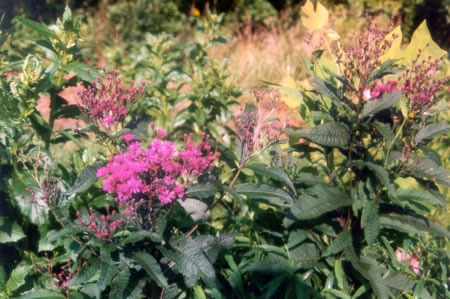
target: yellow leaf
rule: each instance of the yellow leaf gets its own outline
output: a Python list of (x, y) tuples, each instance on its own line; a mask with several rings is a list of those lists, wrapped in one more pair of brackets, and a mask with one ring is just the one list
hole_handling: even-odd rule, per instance
[(310, 0), (307, 1), (301, 8), (302, 15), (301, 19), (304, 26), (308, 29), (312, 31), (321, 29), (327, 24), (329, 15), (328, 11), (318, 0), (315, 8), (314, 5)]
[(298, 91), (297, 86), (295, 81), (292, 77), (288, 76), (281, 81), (279, 89), (284, 94), (281, 98), (281, 100), (285, 102), (289, 108), (295, 108), (299, 107), (302, 103), (302, 96), (300, 92)]
[(330, 28), (326, 32), (327, 36), (333, 41), (339, 40), (340, 38), (339, 34), (334, 30)]
[(407, 66), (411, 65), (412, 60), (416, 58), (419, 52), (419, 49), (423, 51), (419, 60), (427, 58), (431, 56), (433, 60), (447, 55), (447, 52), (439, 47), (432, 39), (431, 35), (426, 24), (426, 21), (423, 21), (421, 25), (415, 31), (412, 36), (410, 44), (405, 48), (401, 48), (402, 33), (400, 27), (395, 28), (392, 32), (387, 35), (387, 39), (391, 38), (393, 33), (394, 33), (400, 36), (395, 40), (393, 44), (386, 54), (381, 57), (381, 61), (385, 61), (389, 59), (400, 59), (397, 63)]

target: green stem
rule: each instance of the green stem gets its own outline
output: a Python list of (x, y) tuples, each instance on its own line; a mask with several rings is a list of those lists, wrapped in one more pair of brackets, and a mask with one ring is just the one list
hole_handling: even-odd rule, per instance
[(398, 130), (394, 138), (389, 145), (387, 153), (385, 159), (384, 167), (385, 167), (386, 169), (389, 158), (390, 152), (392, 148), (392, 147), (399, 136), (404, 126), (405, 125), (408, 118), (406, 116), (402, 124)]
[[(58, 90), (60, 89), (62, 82), (64, 73), (63, 66), (60, 66), (60, 70), (58, 76), (58, 78), (56, 84), (56, 88), (52, 94), (51, 93), (50, 102), (50, 107), (49, 124), (50, 130), (47, 137), (45, 141), (45, 148), (47, 151), (49, 150), (51, 138), (53, 133), (53, 129), (55, 118), (55, 112), (56, 102), (58, 94)], [(62, 61), (66, 61), (64, 55)]]

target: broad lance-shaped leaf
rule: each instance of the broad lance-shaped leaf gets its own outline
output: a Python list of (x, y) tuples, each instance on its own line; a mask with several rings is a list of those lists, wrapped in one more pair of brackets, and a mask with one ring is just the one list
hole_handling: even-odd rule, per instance
[(190, 238), (187, 239), (183, 236), (171, 242), (172, 249), (168, 249), (163, 247), (159, 248), (163, 255), (174, 263), (174, 270), (182, 274), (185, 282), (188, 287), (192, 287), (196, 284), (198, 279), (201, 278), (209, 288), (216, 288), (220, 287), (220, 283), (217, 279), (214, 268), (208, 258), (202, 250), (199, 243)]
[(350, 245), (351, 245), (352, 239), (351, 231), (350, 230), (346, 230), (337, 235), (337, 236), (331, 244), (332, 245), (328, 246), (324, 253), (323, 252), (322, 256), (327, 256), (336, 254), (342, 251)]
[(25, 237), (25, 235), (21, 227), (16, 222), (9, 218), (5, 217), (0, 217), (0, 243), (3, 243), (16, 242), (21, 239)]
[(398, 102), (401, 98), (402, 93), (399, 91), (395, 91), (390, 93), (384, 94), (381, 98), (367, 101), (363, 108), (363, 109), (360, 116), (362, 118), (370, 115), (374, 115), (379, 112), (390, 107), (391, 107)]
[(212, 183), (205, 183), (203, 184), (196, 184), (192, 186), (187, 190), (186, 189), (185, 196), (187, 197), (191, 197), (198, 198), (202, 199), (215, 196), (218, 190), (217, 186), (216, 186)]
[[(97, 78), (100, 74), (98, 70), (91, 66), (90, 65), (78, 62), (73, 62), (64, 66), (64, 68), (68, 73), (73, 72), (80, 78), (84, 81), (91, 82)], [(89, 74), (88, 72), (89, 69)]]
[(17, 20), (24, 25), (40, 33), (50, 40), (50, 38), (56, 39), (56, 40), (60, 41), (59, 37), (51, 30), (46, 26), (31, 20), (20, 17), (17, 17)]
[(362, 225), (364, 232), (365, 237), (368, 244), (371, 245), (375, 242), (378, 235), (380, 231), (380, 222), (378, 212), (378, 205), (371, 201), (366, 201), (363, 208), (362, 219), (361, 218)]
[(215, 262), (220, 252), (225, 249), (230, 249), (234, 242), (234, 235), (230, 234), (223, 234), (222, 236), (216, 237), (209, 235), (203, 235), (195, 237), (194, 240), (208, 258), (211, 263)]
[(372, 162), (365, 161), (359, 160), (355, 160), (357, 161), (353, 161), (353, 165), (361, 169), (362, 168), (366, 167), (374, 172), (374, 174), (379, 181), (386, 187), (391, 195), (395, 197), (396, 195), (395, 187), (391, 182), (389, 175), (389, 173), (381, 166)]
[(6, 283), (6, 289), (11, 292), (15, 291), (16, 290), (24, 284), (25, 284), (25, 279), (28, 274), (32, 274), (32, 269), (31, 265), (18, 265), (11, 273), (10, 277)]
[(450, 129), (450, 127), (447, 122), (445, 120), (439, 123), (431, 124), (430, 124), (421, 129), (417, 134), (415, 138), (415, 143), (419, 143), (423, 140), (428, 139), (434, 136), (443, 134), (447, 133)]
[(407, 173), (419, 179), (423, 179), (424, 177), (428, 179), (432, 180), (437, 183), (445, 185), (450, 188), (450, 173), (445, 169), (429, 158), (413, 157), (405, 167), (402, 171)]
[(280, 168), (268, 167), (266, 165), (259, 163), (255, 164), (254, 164), (247, 166), (247, 167), (251, 169), (255, 172), (264, 175), (281, 182), (284, 183), (293, 191), (294, 195), (298, 194), (297, 193), (292, 181), (288, 175), (281, 169)]
[(291, 204), (295, 202), (295, 201), (290, 194), (283, 190), (278, 188), (274, 188), (270, 186), (262, 184), (263, 185), (259, 185), (252, 183), (244, 183), (244, 184), (237, 185), (235, 189), (237, 193), (245, 195), (251, 198), (260, 198), (270, 200), (274, 198), (279, 199), (283, 201)]
[(339, 208), (352, 205), (352, 200), (343, 192), (337, 188), (333, 188), (323, 185), (316, 185), (310, 192), (312, 195), (305, 193), (298, 199), (292, 207), (284, 222), (286, 225), (290, 225), (297, 220), (309, 220), (320, 216), (328, 212), (333, 211)]
[(431, 193), (423, 190), (415, 189), (401, 189), (397, 190), (397, 195), (398, 199), (406, 201), (415, 200), (413, 201), (424, 202), (429, 202), (438, 205), (443, 208), (444, 208), (448, 205), (447, 204), (444, 198), (439, 198), (435, 196)]
[(92, 165), (88, 166), (87, 166), (82, 170), (79, 176), (72, 187), (65, 193), (68, 195), (74, 195), (80, 192), (86, 191), (97, 179), (97, 170), (103, 167), (103, 163), (97, 162)]
[(45, 289), (33, 289), (33, 290), (26, 293), (19, 297), (21, 299), (65, 299), (66, 297), (61, 293), (56, 291)]
[(339, 93), (338, 89), (328, 82), (319, 77), (315, 77), (313, 80), (315, 90), (323, 96), (325, 96), (331, 98), (336, 104), (341, 105), (343, 104), (339, 95)]
[(401, 231), (413, 234), (427, 232), (445, 237), (450, 237), (450, 232), (444, 228), (432, 222), (428, 219), (424, 217), (417, 217), (406, 215), (402, 215), (394, 213), (387, 214), (380, 214), (380, 224), (384, 227)]
[(118, 269), (118, 265), (111, 259), (111, 252), (104, 247), (103, 246), (100, 250), (101, 260), (100, 272), (100, 276), (97, 282), (97, 297), (100, 298), (100, 295), (110, 283), (112, 279), (116, 274)]
[(202, 201), (196, 199), (190, 198), (186, 198), (184, 199), (179, 199), (177, 202), (182, 206), (185, 211), (192, 219), (194, 222), (205, 220), (210, 216), (209, 206)]
[(158, 286), (162, 288), (166, 288), (168, 287), (168, 283), (162, 272), (160, 267), (158, 263), (154, 257), (149, 254), (145, 252), (139, 252), (132, 255), (135, 260), (144, 268), (152, 279), (154, 281), (155, 281)]
[(346, 149), (350, 140), (350, 136), (347, 128), (344, 124), (335, 122), (330, 122), (311, 128), (307, 128), (295, 130), (291, 129), (286, 129), (285, 132), (290, 136), (298, 138), (305, 138), (317, 144), (325, 146), (336, 147)]

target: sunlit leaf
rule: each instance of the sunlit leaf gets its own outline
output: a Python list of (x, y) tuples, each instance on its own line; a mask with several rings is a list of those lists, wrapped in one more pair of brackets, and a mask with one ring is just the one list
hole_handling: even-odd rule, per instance
[(328, 11), (318, 0), (316, 6), (309, 0), (307, 0), (305, 4), (301, 8), (302, 15), (301, 18), (303, 25), (308, 29), (312, 31), (321, 29), (328, 23), (328, 19), (329, 15)]

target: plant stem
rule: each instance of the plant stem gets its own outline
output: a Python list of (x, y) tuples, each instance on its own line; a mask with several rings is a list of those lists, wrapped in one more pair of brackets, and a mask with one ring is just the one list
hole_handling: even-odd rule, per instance
[(389, 145), (387, 153), (385, 159), (384, 167), (386, 168), (386, 167), (388, 163), (390, 152), (392, 148), (392, 147), (400, 134), (404, 126), (405, 125), (408, 118), (406, 117), (405, 117), (403, 122), (399, 129), (398, 130), (394, 138)]

